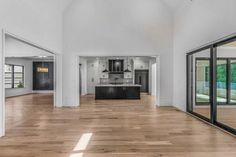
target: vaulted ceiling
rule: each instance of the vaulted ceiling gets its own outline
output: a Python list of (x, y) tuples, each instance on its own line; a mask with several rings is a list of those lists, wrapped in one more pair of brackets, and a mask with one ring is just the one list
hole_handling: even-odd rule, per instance
[(192, 2), (194, 0), (162, 0), (173, 13), (175, 12), (180, 8), (186, 3), (188, 2)]
[[(186, 3), (188, 2), (192, 2), (194, 0), (162, 0), (164, 3), (169, 9), (172, 13), (174, 13)], [(65, 9), (69, 6), (71, 5), (74, 0), (60, 0), (59, 3), (60, 1), (63, 7), (62, 9), (64, 10)]]

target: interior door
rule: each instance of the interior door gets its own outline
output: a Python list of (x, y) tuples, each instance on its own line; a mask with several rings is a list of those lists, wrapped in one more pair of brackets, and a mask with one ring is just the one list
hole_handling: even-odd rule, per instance
[(135, 70), (135, 84), (137, 84), (141, 85), (141, 89), (140, 90), (141, 92), (145, 92), (147, 93), (149, 89), (149, 71), (147, 70)]

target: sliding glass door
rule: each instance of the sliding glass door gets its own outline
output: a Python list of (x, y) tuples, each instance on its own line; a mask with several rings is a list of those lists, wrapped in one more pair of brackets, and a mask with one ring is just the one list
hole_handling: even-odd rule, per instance
[(216, 111), (217, 115), (215, 120), (217, 124), (221, 125), (226, 128), (229, 128), (236, 129), (236, 41), (230, 41), (218, 45), (217, 48), (217, 58), (223, 58), (220, 67), (221, 65), (220, 69), (217, 64), (217, 80), (218, 78), (217, 85), (217, 100), (222, 100), (221, 103), (217, 103)]
[(210, 44), (203, 48), (194, 51), (187, 54), (187, 111), (192, 114), (224, 129), (232, 133), (236, 134), (236, 37), (232, 37), (234, 38), (227, 39), (214, 43)]
[(189, 96), (190, 94), (189, 99), (191, 99), (189, 103), (189, 112), (191, 112), (207, 119), (210, 120), (211, 114), (210, 116), (211, 111), (210, 86), (210, 74), (211, 70), (210, 63), (210, 48), (208, 48), (188, 56), (188, 70), (190, 75), (188, 80), (190, 85), (189, 88), (190, 86), (189, 92), (190, 90)]

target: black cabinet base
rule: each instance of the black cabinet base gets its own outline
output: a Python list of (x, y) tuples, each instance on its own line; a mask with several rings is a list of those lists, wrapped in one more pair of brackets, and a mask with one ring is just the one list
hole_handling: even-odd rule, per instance
[(95, 99), (140, 99), (140, 87), (138, 86), (126, 86), (122, 87), (106, 86), (97, 86), (95, 90)]

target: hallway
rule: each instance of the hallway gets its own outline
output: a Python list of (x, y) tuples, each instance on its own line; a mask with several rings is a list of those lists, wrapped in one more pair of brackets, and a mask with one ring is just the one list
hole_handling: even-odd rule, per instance
[[(142, 100), (103, 100), (95, 101), (93, 95), (82, 96), (82, 105), (78, 108), (54, 108), (52, 104), (53, 96), (46, 94), (35, 94), (7, 99), (6, 108), (6, 136), (0, 140), (0, 156), (9, 157), (33, 157), (37, 156), (48, 157), (125, 157), (129, 156), (140, 157), (157, 157), (161, 156), (172, 157), (197, 157), (236, 156), (236, 142), (235, 138), (190, 116), (171, 107), (167, 107), (155, 108), (153, 97), (146, 95), (142, 95)], [(83, 137), (84, 145), (80, 147), (82, 137)]]

